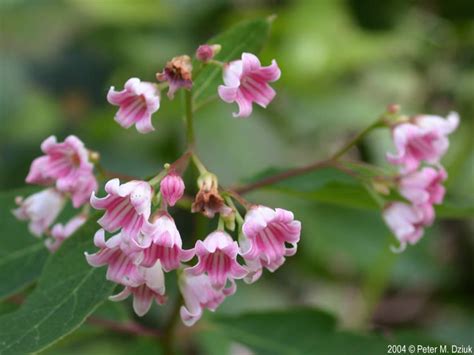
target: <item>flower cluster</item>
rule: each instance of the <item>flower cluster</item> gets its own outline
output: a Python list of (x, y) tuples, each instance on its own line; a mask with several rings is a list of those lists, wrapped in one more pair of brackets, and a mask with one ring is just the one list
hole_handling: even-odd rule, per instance
[(35, 159), (32, 163), (26, 179), (27, 183), (36, 185), (47, 186), (47, 188), (26, 198), (16, 197), (16, 203), (20, 206), (12, 212), (20, 220), (29, 221), (29, 230), (34, 236), (41, 237), (44, 233), (48, 238), (45, 242), (46, 246), (52, 251), (56, 250), (64, 240), (74, 233), (79, 227), (85, 223), (86, 217), (83, 210), (65, 225), (56, 224), (50, 229), (51, 224), (55, 221), (65, 205), (67, 199), (71, 199), (74, 208), (79, 208), (86, 205), (93, 190), (97, 189), (98, 184), (93, 172), (93, 165), (90, 159), (90, 153), (85, 147), (82, 141), (71, 134), (62, 142), (58, 143), (56, 137), (50, 136), (41, 145), (41, 149), (45, 155)]
[[(94, 208), (105, 212), (98, 222), (102, 228), (98, 230), (94, 238), (94, 243), (100, 250), (94, 254), (86, 254), (87, 261), (94, 267), (107, 266), (107, 279), (124, 286), (124, 290), (110, 300), (121, 300), (132, 294), (134, 298), (133, 306), (137, 315), (142, 316), (149, 311), (154, 299), (160, 305), (166, 301), (165, 292), (165, 285), (163, 273), (178, 269), (179, 287), (185, 301), (180, 312), (183, 322), (189, 326), (195, 323), (201, 316), (204, 309), (214, 310), (229, 296), (236, 292), (235, 280), (245, 278), (245, 282), (254, 282), (261, 276), (263, 267), (273, 272), (285, 262), (285, 257), (295, 254), (301, 231), (300, 222), (295, 220), (291, 212), (280, 209), (273, 210), (262, 206), (253, 206), (247, 213), (242, 225), (242, 235), (238, 244), (222, 226), (202, 240), (197, 240), (193, 249), (183, 249), (181, 236), (168, 209), (183, 197), (184, 183), (179, 175), (173, 171), (162, 178), (158, 193), (161, 198), (161, 205), (152, 214), (153, 187), (146, 181), (132, 181), (122, 184), (116, 179), (110, 180), (105, 186), (106, 196), (101, 199), (92, 194), (90, 203)], [(185, 264), (197, 257), (195, 265)], [(239, 254), (246, 264), (241, 265), (238, 260)], [(115, 234), (106, 240), (105, 232)], [(228, 206), (233, 213), (239, 213)]]
[(435, 216), (433, 205), (442, 203), (446, 191), (442, 184), (447, 178), (447, 173), (440, 163), (440, 160), (447, 150), (449, 145), (448, 135), (456, 129), (459, 123), (459, 116), (455, 113), (450, 113), (446, 119), (437, 116), (427, 115), (416, 116), (405, 122), (396, 124), (392, 129), (392, 134), (396, 149), (396, 153), (387, 155), (388, 162), (399, 167), (399, 174), (396, 178), (397, 187), (400, 194), (407, 202), (397, 201), (388, 203), (384, 208), (383, 216), (387, 224), (400, 242), (400, 251), (404, 250), (407, 244), (415, 244), (422, 237), (425, 227), (433, 223)]
[[(176, 91), (182, 88), (189, 90), (193, 87), (193, 79), (192, 75), (193, 69), (191, 59), (188, 55), (182, 55), (173, 58), (167, 62), (162, 72), (156, 74), (156, 78), (161, 84), (142, 81), (137, 78), (130, 78), (125, 84), (123, 90), (117, 91), (112, 85), (107, 96), (108, 102), (119, 107), (114, 120), (126, 129), (134, 125), (139, 133), (146, 133), (153, 131), (152, 116), (160, 107), (161, 94), (159, 89), (168, 86), (168, 98), (173, 99)], [(224, 63), (212, 59), (220, 50), (220, 45), (200, 45), (196, 52), (196, 58), (204, 65), (220, 65), (223, 69), (223, 75), (224, 85), (219, 86), (218, 93), (222, 100), (229, 103), (236, 102), (239, 107), (239, 113), (233, 113), (235, 117), (248, 117), (252, 112), (252, 106), (254, 102), (265, 108), (273, 99), (276, 94), (268, 83), (279, 79), (281, 72), (275, 60), (273, 60), (271, 66), (262, 66), (258, 58), (250, 53), (243, 53), (241, 59)]]

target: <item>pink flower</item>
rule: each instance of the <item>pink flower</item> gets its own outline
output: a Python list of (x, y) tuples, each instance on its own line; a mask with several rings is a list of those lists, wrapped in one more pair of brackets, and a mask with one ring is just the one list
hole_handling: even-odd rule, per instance
[(122, 91), (115, 91), (113, 85), (109, 90), (107, 97), (108, 102), (116, 106), (120, 107), (115, 116), (115, 121), (125, 128), (128, 128), (135, 124), (137, 131), (141, 133), (147, 133), (154, 130), (151, 120), (151, 116), (160, 108), (160, 93), (154, 84), (147, 82), (142, 82), (137, 78), (131, 78), (126, 82)]
[(120, 301), (126, 299), (131, 293), (133, 296), (133, 309), (138, 316), (144, 316), (149, 310), (152, 304), (153, 300), (155, 300), (157, 304), (163, 304), (166, 302), (165, 291), (165, 281), (163, 272), (159, 260), (152, 268), (145, 268), (141, 267), (139, 271), (143, 274), (144, 283), (136, 287), (127, 286), (119, 293), (109, 297), (109, 300), (114, 301)]
[(163, 198), (166, 203), (171, 206), (174, 206), (177, 201), (182, 197), (185, 189), (185, 185), (181, 177), (175, 173), (170, 173), (161, 180), (160, 185), (160, 191)]
[(71, 193), (74, 207), (79, 207), (87, 201), (93, 190), (97, 188), (97, 182), (93, 173), (93, 165), (88, 158), (88, 152), (83, 143), (80, 139), (70, 134), (63, 143), (58, 143), (55, 136), (51, 136), (44, 141), (41, 145), (41, 149), (46, 155), (40, 157), (34, 160), (31, 166), (26, 182), (32, 184), (49, 185), (55, 183), (58, 190), (63, 192)]
[(122, 237), (120, 233), (105, 241), (105, 234), (103, 229), (99, 229), (94, 236), (94, 243), (100, 250), (94, 254), (85, 253), (87, 261), (92, 267), (98, 267), (108, 265), (106, 278), (111, 281), (132, 287), (137, 287), (143, 284), (144, 278), (140, 270), (139, 265), (143, 256), (139, 253), (133, 255), (133, 256), (123, 252), (121, 246)]
[(79, 214), (71, 219), (66, 225), (60, 224), (56, 224), (52, 227), (51, 234), (51, 238), (48, 238), (45, 242), (46, 247), (52, 252), (54, 252), (60, 247), (62, 243), (77, 231), (87, 220), (87, 216), (83, 214)]
[(97, 180), (92, 173), (85, 173), (78, 176), (74, 185), (72, 185), (68, 192), (70, 192), (73, 206), (77, 208), (83, 205), (90, 200), (91, 194), (98, 189), (98, 185)]
[[(255, 206), (247, 212), (242, 229), (245, 238), (241, 241), (242, 256), (246, 259), (248, 265), (254, 265), (250, 268), (254, 277), (245, 279), (254, 281), (259, 277), (261, 273), (258, 269), (259, 264), (264, 267), (273, 272), (285, 262), (285, 256), (290, 256), (295, 254), (297, 249), (297, 244), (300, 238), (301, 228), (301, 222), (294, 219), (293, 212), (278, 208), (274, 210), (264, 206)], [(287, 243), (292, 245), (291, 249), (286, 246)]]
[(383, 218), (400, 243), (400, 249), (397, 251), (403, 251), (405, 248), (407, 243), (412, 244), (417, 243), (424, 233), (424, 226), (430, 225), (433, 221), (434, 217), (434, 212), (432, 206), (428, 204), (422, 205), (411, 205), (401, 202), (392, 202), (386, 206), (383, 212)]
[(60, 213), (64, 207), (65, 199), (64, 195), (55, 189), (49, 188), (31, 195), (25, 199), (22, 197), (17, 197), (15, 201), (19, 207), (11, 212), (20, 220), (29, 221), (29, 229), (32, 234), (39, 237), (43, 234), (46, 229), (50, 226)]
[(239, 264), (236, 259), (239, 249), (237, 242), (233, 241), (232, 237), (223, 231), (218, 230), (208, 235), (204, 241), (198, 240), (195, 247), (196, 254), (199, 259), (198, 263), (193, 267), (186, 269), (186, 272), (192, 275), (197, 276), (204, 273), (208, 274), (212, 286), (217, 289), (223, 289), (227, 280), (238, 279), (245, 277), (247, 273), (246, 269)]
[(221, 50), (221, 46), (219, 45), (213, 45), (203, 44), (205, 45), (200, 45), (196, 51), (196, 59), (203, 62), (206, 62), (210, 60)]
[(281, 72), (275, 60), (273, 60), (271, 65), (266, 67), (262, 67), (259, 60), (255, 55), (248, 53), (242, 53), (242, 60), (238, 60), (228, 63), (224, 68), (224, 85), (220, 85), (218, 89), (219, 95), (223, 101), (230, 103), (237, 102), (239, 109), (239, 113), (234, 113), (233, 117), (248, 117), (252, 112), (252, 103), (255, 102), (264, 108), (272, 101), (276, 94), (267, 82), (274, 82), (280, 78)]
[(97, 198), (94, 192), (90, 199), (90, 203), (95, 209), (106, 210), (104, 216), (97, 221), (107, 232), (114, 232), (122, 228), (126, 235), (133, 237), (137, 236), (146, 220), (148, 220), (151, 210), (151, 204), (152, 188), (146, 181), (131, 181), (120, 185), (119, 179), (112, 179), (105, 184), (105, 191), (109, 194), (103, 198)]
[(436, 116), (424, 115), (415, 117), (412, 123), (405, 123), (395, 126), (392, 132), (394, 142), (397, 150), (396, 154), (387, 153), (387, 158), (390, 163), (403, 166), (402, 172), (410, 172), (416, 170), (422, 161), (433, 164), (437, 164), (442, 156), (445, 154), (449, 146), (449, 142), (447, 135), (451, 133), (457, 128), (459, 121), (459, 117), (457, 113), (450, 113), (446, 119)]
[(414, 204), (420, 205), (423, 204), (438, 204), (442, 203), (445, 193), (445, 189), (442, 183), (447, 177), (447, 173), (443, 168), (437, 169), (430, 167), (425, 167), (420, 170), (406, 175), (402, 175), (400, 179), (399, 186), (400, 194)]
[(197, 322), (201, 317), (204, 309), (215, 311), (225, 298), (235, 293), (236, 289), (235, 281), (231, 280), (231, 284), (229, 287), (219, 290), (212, 287), (209, 277), (204, 274), (197, 276), (193, 276), (182, 273), (179, 280), (179, 287), (184, 299), (184, 304), (180, 310), (181, 319), (186, 326), (191, 326)]
[(179, 268), (181, 261), (187, 261), (193, 258), (194, 254), (194, 250), (182, 250), (182, 241), (179, 232), (176, 227), (174, 220), (167, 214), (163, 214), (156, 219), (153, 223), (146, 223), (143, 227), (144, 236), (142, 240), (135, 241), (136, 245), (143, 249), (144, 257), (141, 265), (148, 267), (155, 264), (156, 260), (160, 260), (163, 268), (166, 272)]

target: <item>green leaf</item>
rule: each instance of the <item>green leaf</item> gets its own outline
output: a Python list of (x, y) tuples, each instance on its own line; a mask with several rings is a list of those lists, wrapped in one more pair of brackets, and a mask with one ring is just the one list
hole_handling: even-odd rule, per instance
[[(228, 30), (217, 36), (212, 38), (207, 42), (210, 44), (220, 44), (222, 47), (221, 52), (216, 55), (215, 59), (223, 62), (239, 59), (242, 52), (250, 52), (256, 54), (261, 50), (268, 37), (272, 20), (271, 18), (241, 22)], [(193, 93), (194, 104), (196, 108), (214, 97), (217, 97), (217, 86), (222, 83), (222, 71), (220, 67), (213, 65), (206, 65), (199, 74), (193, 84), (194, 88)], [(193, 67), (197, 68), (201, 64), (194, 60)]]
[(7, 297), (26, 287), (37, 279), (41, 273), (44, 264), (49, 254), (42, 241), (34, 237), (29, 233), (26, 223), (18, 222), (10, 211), (15, 208), (14, 200), (16, 196), (25, 196), (34, 191), (30, 188), (26, 188), (0, 193), (0, 229), (2, 232), (0, 239), (0, 281), (0, 299)]
[[(323, 202), (340, 206), (365, 209), (378, 209), (378, 206), (371, 196), (366, 188), (357, 180), (333, 168), (326, 168), (311, 172), (307, 174), (298, 176), (281, 181), (268, 187), (270, 190), (281, 192), (305, 199), (313, 201)], [(255, 181), (278, 172), (276, 169), (270, 169), (251, 180)]]
[(287, 355), (308, 354), (342, 354), (347, 353), (349, 348), (351, 354), (381, 354), (386, 353), (386, 343), (382, 338), (374, 336), (365, 336), (336, 330), (336, 323), (333, 317), (323, 312), (312, 309), (294, 309), (284, 311), (248, 314), (237, 316), (220, 317), (215, 320), (217, 330), (232, 339), (249, 347), (260, 355), (268, 354), (275, 355), (283, 354)]
[(82, 324), (87, 317), (104, 301), (114, 288), (114, 284), (105, 281), (105, 268), (94, 268), (88, 265), (84, 256), (84, 251), (93, 251), (95, 248), (93, 244), (93, 234), (98, 227), (94, 218), (89, 222), (76, 234), (64, 243), (60, 249), (48, 259), (44, 268), (37, 287), (19, 310), (0, 317), (0, 354), (12, 354), (38, 352), (56, 342), (70, 333)]

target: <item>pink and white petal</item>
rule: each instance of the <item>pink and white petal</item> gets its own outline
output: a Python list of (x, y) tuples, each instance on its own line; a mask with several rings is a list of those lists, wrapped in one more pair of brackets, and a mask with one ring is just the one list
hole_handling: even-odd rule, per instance
[(260, 69), (261, 68), (261, 64), (258, 58), (258, 57), (251, 53), (244, 52), (243, 54), (242, 52), (242, 62), (243, 68), (242, 72), (244, 76), (245, 75), (252, 72)]
[(142, 118), (136, 122), (136, 128), (138, 132), (143, 133), (148, 133), (155, 130), (152, 124), (151, 118), (151, 114), (149, 113), (145, 113)]
[(231, 103), (235, 101), (237, 97), (238, 87), (233, 87), (221, 85), (218, 88), (218, 93), (220, 98), (224, 101), (228, 103)]
[(244, 96), (241, 90), (240, 89), (237, 93), (235, 102), (236, 101), (237, 103), (239, 108), (239, 112), (237, 113), (233, 112), (233, 117), (249, 117), (252, 112), (252, 101), (244, 97)]
[(273, 82), (278, 80), (281, 76), (281, 71), (276, 61), (274, 60), (273, 59), (271, 65), (264, 67), (261, 68), (253, 74), (267, 82)]
[(136, 314), (141, 317), (147, 313), (151, 307), (153, 299), (152, 291), (148, 289), (146, 285), (142, 285), (134, 291), (133, 308)]
[(116, 302), (124, 300), (132, 293), (130, 289), (130, 287), (124, 287), (124, 289), (119, 293), (115, 295), (110, 296), (107, 298), (111, 301)]
[(242, 78), (243, 65), (241, 60), (237, 60), (229, 63), (224, 66), (223, 75), (223, 80), (225, 85), (231, 87), (238, 87), (240, 84), (241, 76)]

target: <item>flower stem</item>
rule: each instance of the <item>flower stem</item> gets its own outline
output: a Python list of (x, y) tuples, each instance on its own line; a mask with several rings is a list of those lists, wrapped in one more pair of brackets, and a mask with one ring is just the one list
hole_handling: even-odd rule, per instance
[(201, 175), (207, 173), (208, 171), (197, 155), (193, 153), (192, 156), (192, 158), (193, 162)]
[(230, 196), (225, 196), (225, 200), (230, 207), (235, 211), (235, 215), (237, 223), (240, 225), (241, 225), (245, 222), (244, 221), (238, 210)]
[(373, 130), (381, 126), (381, 120), (379, 119), (373, 123), (363, 130), (358, 134), (351, 140), (332, 156), (332, 160), (336, 160), (342, 156), (354, 146), (364, 137)]
[(193, 121), (193, 110), (192, 91), (188, 90), (185, 90), (185, 106), (186, 128), (186, 136), (187, 140), (188, 150), (193, 150), (195, 145), (195, 137)]

